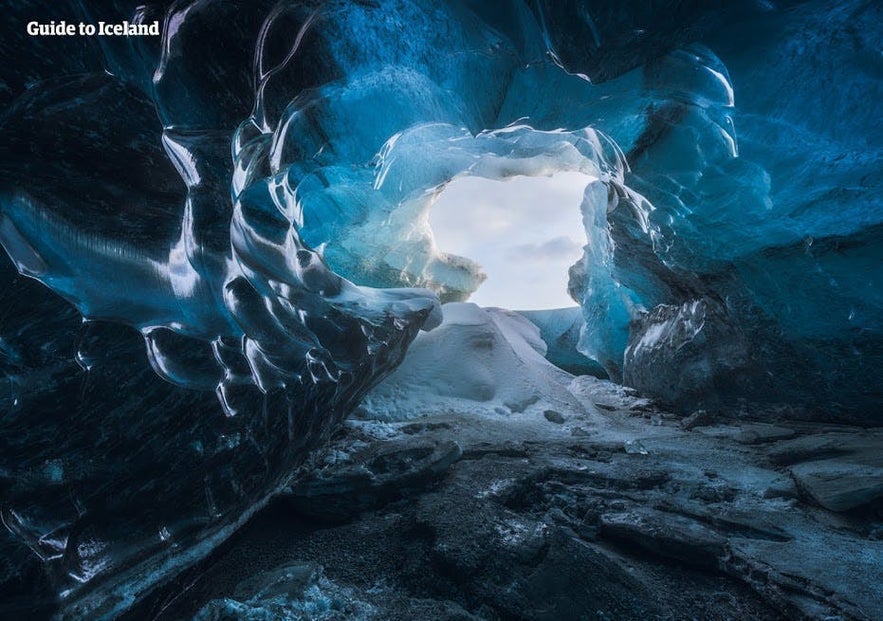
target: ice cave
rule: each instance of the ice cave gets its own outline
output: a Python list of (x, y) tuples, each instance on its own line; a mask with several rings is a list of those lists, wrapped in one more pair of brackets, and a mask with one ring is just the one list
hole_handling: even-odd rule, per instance
[(883, 4), (871, 0), (255, 0), (9, 0), (2, 9), (0, 85), (0, 619), (474, 621), (801, 619), (883, 621), (883, 202)]

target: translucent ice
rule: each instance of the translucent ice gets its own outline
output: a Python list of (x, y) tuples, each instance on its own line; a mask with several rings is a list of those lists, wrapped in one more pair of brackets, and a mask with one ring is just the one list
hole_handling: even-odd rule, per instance
[[(198, 0), (124, 8), (129, 3), (77, 3), (85, 21), (163, 21), (162, 38), (32, 40), (18, 27), (3, 35), (4, 73), (0, 194), (0, 483), (4, 534), (0, 576), (12, 607), (34, 602), (33, 584), (70, 617), (113, 615), (170, 574), (208, 552), (271, 496), (371, 387), (396, 367), (418, 330), (440, 323), (439, 301), (464, 301), (482, 280), (477, 264), (438, 248), (427, 220), (436, 198), (453, 178), (470, 175), (494, 179), (576, 172), (590, 176), (581, 208), (587, 244), (569, 276), (569, 292), (584, 314), (578, 348), (616, 378), (679, 407), (742, 408), (746, 401), (785, 402), (831, 417), (880, 414), (883, 349), (881, 150), (880, 8), (868, 1), (765, 3), (421, 0), (330, 2)], [(61, 6), (25, 0), (8, 9), (10, 18), (72, 19)], [(39, 561), (51, 579), (15, 582)]]

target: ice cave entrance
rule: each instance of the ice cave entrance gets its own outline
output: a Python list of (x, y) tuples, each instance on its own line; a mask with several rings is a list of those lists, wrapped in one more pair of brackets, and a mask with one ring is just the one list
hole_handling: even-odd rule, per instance
[(496, 306), (517, 310), (536, 310), (576, 306), (567, 293), (568, 268), (580, 258), (585, 239), (580, 208), (584, 189), (593, 178), (581, 172), (560, 172), (551, 176), (533, 177), (519, 176), (498, 180), (469, 176), (456, 179), (444, 189), (430, 212), (430, 222), (438, 248), (446, 252), (470, 258), (480, 264), (488, 278), (468, 300), (482, 306)]

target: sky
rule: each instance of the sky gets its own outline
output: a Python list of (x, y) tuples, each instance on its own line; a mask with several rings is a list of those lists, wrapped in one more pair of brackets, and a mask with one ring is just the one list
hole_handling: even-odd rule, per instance
[(469, 300), (483, 306), (499, 306), (516, 310), (530, 310), (574, 306), (575, 302), (566, 293), (568, 268), (581, 256), (585, 238), (580, 212), (583, 190), (591, 178), (581, 173), (559, 173), (551, 177), (514, 177), (504, 181), (493, 181), (477, 177), (466, 177), (453, 181), (443, 192), (430, 212), (430, 222), (439, 248), (443, 251), (469, 257), (482, 266), (489, 277)]

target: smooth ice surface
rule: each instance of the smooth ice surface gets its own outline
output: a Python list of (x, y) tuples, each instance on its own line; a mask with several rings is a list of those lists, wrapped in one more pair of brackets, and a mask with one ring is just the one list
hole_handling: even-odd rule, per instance
[(579, 351), (578, 345), (585, 328), (585, 321), (581, 307), (570, 306), (563, 308), (527, 311), (519, 311), (519, 314), (525, 317), (539, 329), (541, 338), (546, 346), (545, 358), (560, 368), (576, 375), (592, 375), (605, 378), (607, 373), (597, 362), (589, 358)]
[[(467, 176), (492, 180), (577, 173), (591, 177), (580, 202), (584, 255), (569, 272), (569, 293), (583, 308), (578, 347), (610, 375), (685, 412), (701, 407), (732, 411), (771, 403), (837, 422), (848, 416), (880, 421), (883, 354), (881, 151), (881, 7), (871, 0), (706, 3), (660, 2), (409, 0), (328, 3), (189, 1), (141, 6), (127, 0), (51, 4), (25, 0), (7, 8), (2, 43), (4, 153), (0, 173), (0, 484), (4, 530), (0, 579), (14, 616), (36, 604), (70, 617), (114, 615), (171, 574), (210, 551), (279, 489), (370, 389), (398, 365), (418, 331), (441, 323), (440, 302), (464, 301), (483, 281), (477, 262), (437, 247), (428, 216), (447, 185)], [(22, 25), (38, 14), (44, 19), (163, 22), (162, 38), (29, 38)], [(527, 251), (509, 260), (528, 266)]]
[(473, 177), (458, 179), (447, 186), (431, 209), (429, 222), (437, 245), (444, 251), (471, 258), (480, 265), (487, 278), (468, 299), (475, 304), (513, 309), (552, 309), (573, 305), (575, 301), (567, 294), (568, 269), (581, 255), (585, 243), (579, 207), (585, 187), (591, 178), (578, 173), (562, 173), (549, 177), (514, 177), (503, 182), (492, 182)]

